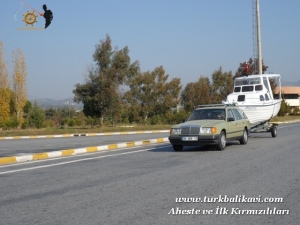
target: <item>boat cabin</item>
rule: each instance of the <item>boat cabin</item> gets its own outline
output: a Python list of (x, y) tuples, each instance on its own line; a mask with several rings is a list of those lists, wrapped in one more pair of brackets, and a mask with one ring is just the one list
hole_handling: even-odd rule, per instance
[(272, 100), (274, 100), (274, 98), (271, 87), (270, 83), (269, 78), (274, 76), (274, 74), (270, 75), (253, 75), (236, 78), (234, 82), (234, 88), (233, 93), (232, 93), (227, 97), (227, 101), (229, 102), (233, 102), (242, 103), (246, 101), (249, 102), (264, 102)]

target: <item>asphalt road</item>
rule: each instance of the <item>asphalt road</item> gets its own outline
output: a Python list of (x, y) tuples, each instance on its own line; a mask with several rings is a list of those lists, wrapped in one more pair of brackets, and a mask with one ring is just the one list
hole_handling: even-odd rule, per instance
[[(235, 142), (230, 143), (224, 151), (217, 151), (211, 147), (190, 147), (181, 152), (174, 152), (169, 144), (150, 145), (113, 151), (107, 151), (71, 157), (9, 165), (0, 167), (0, 213), (1, 217), (0, 224), (113, 224), (152, 224), (273, 224), (287, 224), (298, 225), (300, 220), (300, 205), (299, 201), (300, 191), (300, 151), (299, 133), (300, 123), (279, 126), (277, 138), (272, 138), (270, 133), (262, 134), (252, 134), (247, 145), (242, 146)], [(196, 202), (190, 203), (177, 202), (184, 197)], [(270, 201), (262, 203), (256, 202), (266, 200)], [(269, 214), (274, 212), (283, 214)]]

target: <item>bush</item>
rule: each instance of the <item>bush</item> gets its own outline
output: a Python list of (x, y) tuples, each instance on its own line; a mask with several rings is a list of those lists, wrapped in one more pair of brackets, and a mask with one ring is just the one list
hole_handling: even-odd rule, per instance
[(162, 118), (158, 115), (156, 115), (152, 117), (150, 121), (150, 124), (153, 125), (161, 124), (162, 122)]
[(76, 123), (74, 119), (70, 119), (67, 124), (69, 124), (67, 125), (71, 127), (75, 126)]
[(295, 107), (292, 113), (292, 115), (296, 116), (299, 115), (299, 107)]
[(27, 129), (29, 126), (29, 122), (26, 120), (25, 120), (22, 125), (21, 128), (23, 129)]
[(69, 118), (64, 118), (61, 123), (61, 126), (68, 126)]
[(46, 126), (44, 127), (50, 127), (50, 128), (54, 127), (54, 121), (52, 120), (46, 120), (44, 125)]
[(5, 127), (10, 128), (17, 128), (19, 126), (19, 122), (16, 117), (12, 117), (14, 118), (9, 118), (11, 119), (7, 122), (6, 123)]
[(76, 126), (82, 126), (83, 124), (82, 120), (80, 118), (76, 118), (75, 121)]
[(95, 122), (95, 119), (91, 118), (93, 117), (88, 116), (86, 119), (86, 123), (87, 125), (91, 125), (91, 127), (93, 127)]
[(124, 118), (123, 123), (125, 124), (129, 124), (129, 119), (128, 118)]
[(182, 123), (183, 120), (187, 119), (188, 115), (189, 117), (189, 112), (188, 114), (185, 110), (181, 110), (178, 112), (170, 112), (166, 114), (166, 123), (169, 124), (175, 124)]
[(111, 126), (112, 124), (113, 123), (109, 120), (106, 120), (103, 122), (104, 126)]
[(282, 117), (286, 115), (288, 113), (290, 113), (290, 108), (289, 104), (284, 100), (286, 99), (282, 99), (281, 105), (280, 109), (278, 113), (278, 116)]

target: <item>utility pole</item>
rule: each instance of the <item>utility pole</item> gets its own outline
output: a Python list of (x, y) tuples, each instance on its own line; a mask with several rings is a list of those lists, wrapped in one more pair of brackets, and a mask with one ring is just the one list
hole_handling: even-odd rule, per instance
[(261, 44), (261, 40), (260, 23), (260, 15), (259, 0), (256, 0), (256, 21), (257, 37), (257, 45), (258, 61), (258, 74), (262, 74), (262, 55)]

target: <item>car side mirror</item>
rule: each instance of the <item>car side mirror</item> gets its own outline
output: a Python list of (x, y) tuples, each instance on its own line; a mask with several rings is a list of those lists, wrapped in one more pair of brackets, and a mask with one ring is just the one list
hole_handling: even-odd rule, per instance
[(233, 118), (227, 118), (228, 123), (229, 122), (234, 121), (236, 120)]
[(186, 119), (184, 119), (183, 118), (182, 123), (186, 122)]

